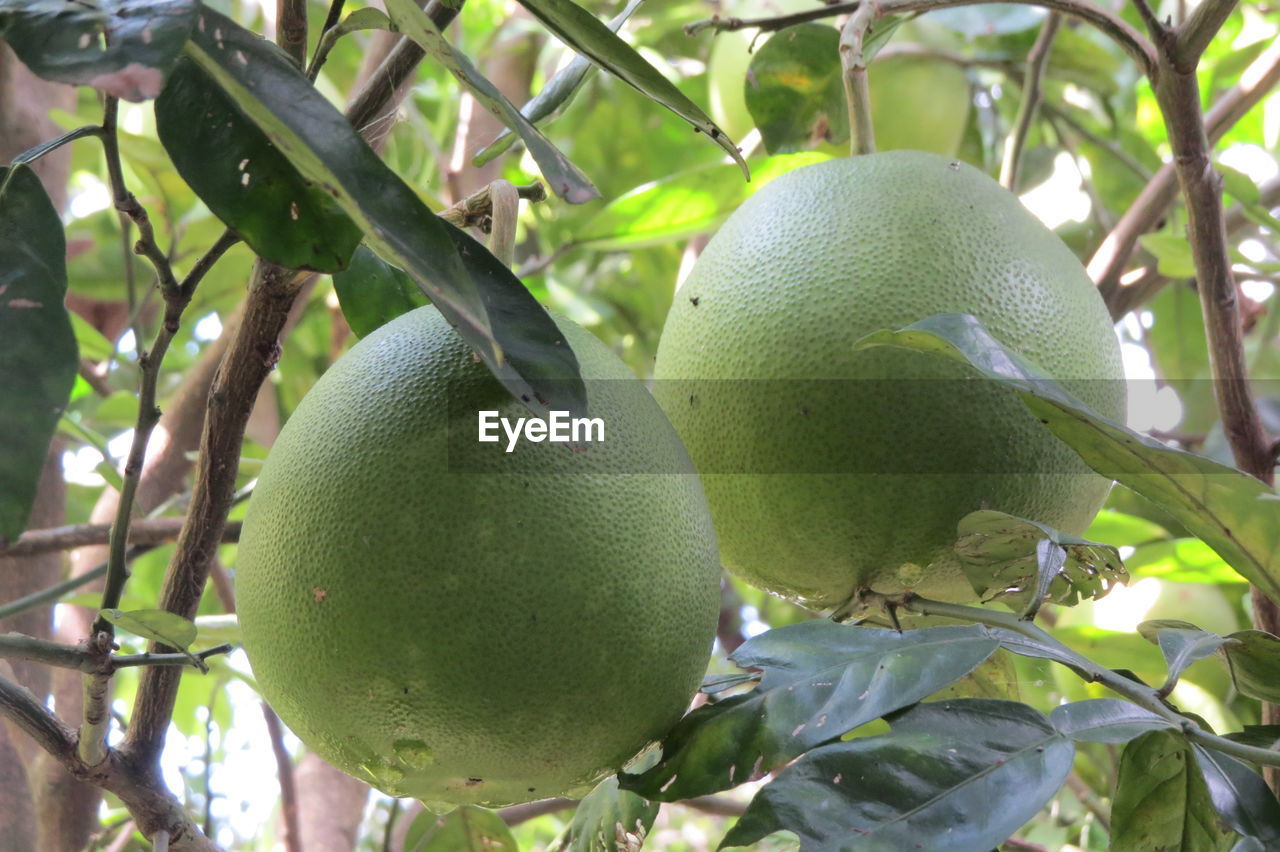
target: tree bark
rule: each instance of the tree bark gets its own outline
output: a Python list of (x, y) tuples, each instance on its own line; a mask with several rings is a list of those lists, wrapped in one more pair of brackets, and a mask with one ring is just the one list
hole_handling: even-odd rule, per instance
[(350, 852), (356, 847), (357, 835), (370, 789), (366, 784), (345, 774), (326, 763), (314, 753), (307, 751), (294, 771), (298, 797), (298, 817), (302, 852)]

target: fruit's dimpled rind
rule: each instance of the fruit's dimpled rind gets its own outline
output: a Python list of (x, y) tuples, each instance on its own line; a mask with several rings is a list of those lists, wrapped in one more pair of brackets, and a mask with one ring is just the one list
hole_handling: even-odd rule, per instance
[(530, 415), (505, 392), (433, 307), (406, 314), (365, 338), (325, 374), (299, 406), (272, 449), (247, 513), (237, 563), (239, 615), (245, 646), (263, 694), (303, 741), (331, 763), (391, 794), (442, 803), (501, 805), (559, 795), (583, 788), (665, 733), (687, 706), (708, 662), (718, 611), (719, 564), (710, 518), (697, 476), (660, 407), (617, 357), (587, 332), (562, 320), (559, 324), (588, 378), (590, 415), (605, 419), (605, 441), (578, 453), (559, 443), (524, 444), (513, 456), (476, 440), (478, 409), (496, 409), (510, 419)]
[(974, 597), (953, 554), (957, 522), (967, 512), (988, 507), (1039, 521), (1080, 534), (1103, 503), (1110, 483), (1093, 474), (1009, 393), (975, 378), (970, 370), (934, 356), (888, 349), (853, 351), (854, 342), (879, 329), (897, 329), (938, 313), (974, 313), (999, 340), (1035, 362), (1101, 415), (1123, 419), (1125, 393), (1119, 348), (1105, 307), (1074, 255), (1011, 195), (978, 170), (934, 154), (901, 151), (829, 161), (791, 172), (769, 184), (730, 217), (704, 250), (673, 303), (659, 346), (654, 389), (703, 476), (726, 567), (756, 585), (818, 608), (842, 604), (862, 585), (892, 594), (905, 588), (958, 601)]

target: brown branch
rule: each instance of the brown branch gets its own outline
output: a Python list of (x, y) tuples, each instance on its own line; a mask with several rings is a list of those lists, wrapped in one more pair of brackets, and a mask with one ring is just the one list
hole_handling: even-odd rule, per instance
[(277, 43), (292, 60), (299, 69), (305, 68), (308, 30), (306, 0), (279, 0), (276, 19)]
[(1027, 56), (1021, 99), (1014, 127), (1007, 139), (999, 179), (1002, 186), (1012, 191), (1016, 190), (1025, 143), (1040, 107), (1044, 75), (1052, 48), (1062, 20), (1061, 13), (1051, 12), (1046, 18), (1036, 39)]
[(261, 707), (268, 731), (270, 743), (276, 764), (281, 798), (281, 811), (285, 828), (283, 840), (286, 852), (302, 852), (300, 841), (301, 836), (298, 822), (297, 789), (295, 783), (293, 762), (284, 744), (284, 728), (278, 716), (266, 702), (262, 702)]
[[(0, 558), (27, 556), (102, 545), (107, 543), (112, 525), (87, 523), (25, 531), (18, 539), (7, 545), (0, 544)], [(176, 540), (183, 524), (183, 519), (175, 516), (149, 519), (141, 519), (131, 522), (126, 541), (131, 545), (154, 546)], [(238, 541), (241, 524), (237, 521), (227, 523), (221, 540), (225, 543)]]
[(747, 804), (723, 797), (708, 795), (679, 801), (678, 804), (708, 814), (726, 817), (740, 817), (747, 811)]
[(1221, 28), (1237, 4), (1237, 0), (1203, 0), (1195, 8), (1187, 19), (1178, 27), (1175, 40), (1171, 47), (1171, 60), (1173, 65), (1183, 71), (1193, 71), (1205, 50)]
[[(442, 218), (460, 228), (476, 227), (486, 233), (490, 230), (493, 210), (489, 186), (485, 186), (461, 201), (455, 203), (438, 214)], [(531, 184), (516, 186), (518, 198), (535, 203), (543, 201), (547, 198), (546, 189), (541, 182), (536, 181)]]

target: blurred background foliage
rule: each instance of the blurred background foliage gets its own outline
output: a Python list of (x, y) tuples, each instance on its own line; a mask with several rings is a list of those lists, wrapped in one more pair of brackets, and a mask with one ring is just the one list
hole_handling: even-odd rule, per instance
[[(753, 18), (812, 8), (813, 0), (649, 0), (623, 29), (623, 36), (740, 142), (755, 177), (747, 184), (718, 148), (617, 80), (594, 73), (546, 134), (599, 186), (603, 199), (575, 207), (553, 201), (523, 206), (516, 265), (538, 300), (589, 328), (646, 378), (676, 285), (717, 223), (773, 175), (847, 150), (834, 32), (829, 21), (756, 38), (753, 30), (689, 36), (684, 25), (715, 15)], [(1048, 62), (1045, 106), (1032, 130), (1018, 192), (1086, 262), (1169, 154), (1164, 127), (1147, 81), (1111, 42), (1073, 20), (1062, 28)], [(880, 147), (924, 148), (955, 156), (994, 174), (1019, 103), (1023, 61), (1045, 13), (1025, 6), (979, 6), (929, 14), (900, 25), (869, 70)], [(1132, 632), (1144, 618), (1182, 618), (1223, 634), (1248, 626), (1248, 587), (1219, 557), (1142, 499), (1118, 487), (1087, 537), (1119, 546), (1134, 581), (1099, 602), (1056, 613), (1056, 633), (1088, 655), (1158, 683), (1164, 670), (1159, 650)], [(1181, 208), (1144, 239), (1122, 280), (1146, 291), (1112, 300), (1131, 382), (1131, 426), (1231, 463), (1217, 420)], [(242, 654), (214, 659), (212, 675), (184, 677), (166, 756), (166, 777), (226, 847), (259, 850), (278, 849), (277, 790), (262, 716)], [(1270, 93), (1226, 131), (1216, 151), (1234, 216), (1232, 232), (1257, 395), (1272, 432), (1280, 431), (1280, 311), (1276, 311), (1280, 95)], [(136, 414), (136, 329), (149, 340), (160, 318), (155, 293), (133, 308), (128, 322), (105, 335), (87, 321), (76, 322), (82, 355), (95, 363), (96, 381), (80, 378), (62, 425), (69, 523), (85, 522), (104, 485), (114, 483)], [(484, 170), (469, 165), (470, 155), (493, 138), (447, 72), (426, 62), (387, 139), (386, 161), (437, 210), (500, 175), (520, 185), (537, 178), (531, 162), (517, 146)], [(244, 447), (240, 485), (249, 486), (277, 430), (316, 379), (352, 342), (328, 278), (321, 276), (296, 314), (277, 370), (261, 397)], [(156, 137), (152, 105), (121, 105), (122, 149), (128, 182), (158, 224), (181, 272), (223, 229), (172, 168)], [(572, 54), (507, 0), (468, 0), (450, 35), (518, 103), (537, 91)], [(75, 145), (68, 229), (71, 291), (86, 300), (121, 302), (126, 260), (98, 145)], [(1047, 849), (1107, 847), (1105, 801), (1119, 759), (1113, 746), (1083, 746), (1071, 784), (1020, 836)], [(241, 244), (202, 283), (161, 373), (161, 407), (166, 407), (233, 317), (253, 258)], [(1276, 49), (1280, 17), (1269, 1), (1241, 3), (1209, 49), (1200, 74), (1206, 108), (1254, 74)], [(1016, 696), (1042, 708), (1093, 694), (1087, 686), (1031, 661), (997, 658), (959, 687), (969, 695)], [(712, 673), (735, 671), (724, 655), (746, 637), (811, 616), (793, 605), (728, 580)], [(1221, 659), (1194, 664), (1173, 697), (1219, 731), (1258, 722), (1258, 703), (1236, 694)], [(647, 841), (651, 849), (706, 850), (717, 844), (733, 817), (683, 805), (667, 805)], [(372, 33), (343, 38), (319, 76), (319, 89), (339, 104), (352, 89)], [(358, 848), (378, 851), (415, 818), (412, 804), (372, 794)], [(122, 609), (146, 608), (156, 601), (171, 544), (137, 558)], [(571, 818), (566, 810), (524, 821), (514, 829), (521, 849), (545, 849)], [(273, 0), (209, 3), (261, 32), (272, 33)], [(235, 636), (221, 617), (228, 603), (211, 584), (201, 609), (202, 642)], [(76, 114), (54, 115), (67, 128), (100, 120), (97, 96), (83, 88)], [(103, 804), (104, 846), (128, 819), (118, 801)], [(135, 668), (116, 677), (116, 707), (131, 707)], [(604, 19), (618, 13), (619, 3), (583, 3)], [(61, 604), (96, 606), (96, 597), (71, 594)], [(181, 496), (152, 514), (180, 515)], [(325, 8), (312, 4), (313, 44)], [(750, 791), (740, 788), (724, 801), (744, 804)], [(220, 555), (233, 577), (235, 546)], [(1177, 15), (1182, 4), (1169, 2), (1159, 13)]]

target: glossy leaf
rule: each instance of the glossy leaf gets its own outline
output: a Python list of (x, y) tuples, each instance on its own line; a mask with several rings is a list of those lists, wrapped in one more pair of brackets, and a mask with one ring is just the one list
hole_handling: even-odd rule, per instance
[(520, 0), (520, 4), (569, 47), (687, 121), (696, 131), (706, 134), (739, 164), (745, 176), (749, 176), (748, 168), (738, 148), (701, 109), (629, 45), (595, 17), (571, 0)]
[(1185, 669), (1196, 662), (1210, 656), (1229, 640), (1225, 637), (1202, 629), (1190, 623), (1173, 620), (1150, 620), (1139, 625), (1138, 631), (1143, 637), (1157, 645), (1165, 658), (1168, 670), (1168, 680), (1162, 691), (1172, 689)]
[[(582, 55), (576, 55), (565, 67), (556, 72), (532, 98), (520, 108), (521, 114), (536, 126), (557, 117), (571, 100), (594, 67), (591, 61)], [(486, 146), (476, 153), (472, 160), (473, 165), (481, 167), (509, 149), (517, 138), (508, 128)], [(612, 19), (608, 25), (609, 30), (616, 33), (644, 0), (630, 0), (621, 12)]]
[(721, 846), (746, 846), (778, 830), (788, 830), (800, 836), (802, 850), (878, 850), (929, 849), (988, 850), (998, 846), (1028, 821), (1058, 791), (1071, 768), (1075, 748), (1040, 712), (1020, 703), (986, 699), (959, 699), (917, 705), (890, 718), (889, 734), (823, 746), (806, 754), (757, 794), (745, 814), (723, 840)]
[(404, 852), (458, 852), (462, 850), (493, 852), (518, 852), (518, 846), (508, 826), (495, 811), (467, 804), (441, 816), (424, 809), (413, 821), (406, 832), (403, 846)]
[(1263, 701), (1280, 702), (1280, 637), (1260, 630), (1246, 630), (1231, 634), (1223, 647), (1234, 683), (1240, 692)]
[(1232, 732), (1225, 734), (1225, 738), (1244, 744), (1260, 748), (1280, 751), (1280, 725), (1245, 725), (1242, 731)]
[(622, 786), (654, 800), (672, 801), (722, 790), (747, 781), (756, 771), (772, 769), (819, 743), (826, 742), (883, 715), (923, 699), (968, 673), (994, 652), (999, 643), (981, 626), (947, 626), (900, 632), (892, 630), (846, 626), (822, 619), (777, 628), (748, 640), (730, 656), (735, 665), (762, 670), (761, 682), (754, 691), (702, 706), (683, 718), (664, 740), (662, 761), (642, 774), (621, 776)]
[(370, 246), (407, 272), (512, 393), (535, 411), (562, 410), (581, 413), (585, 410), (585, 395), (576, 359), (552, 321), (515, 276), (476, 241), (434, 215), (359, 137), (343, 117), (275, 47), (207, 8), (188, 49), (190, 56), (225, 89), (245, 115), (260, 127), (303, 175), (331, 193), (363, 231)]
[(1176, 728), (1172, 722), (1133, 703), (1121, 699), (1104, 698), (1073, 702), (1057, 706), (1049, 715), (1056, 729), (1075, 741), (1120, 744), (1153, 730)]
[(345, 319), (357, 337), (363, 337), (395, 317), (428, 303), (426, 297), (410, 277), (401, 270), (389, 264), (365, 246), (356, 249), (346, 270), (333, 275), (333, 284)]
[(1061, 532), (1039, 523), (992, 510), (978, 510), (961, 519), (955, 549), (965, 573), (976, 593), (986, 600), (1007, 599), (1010, 606), (1028, 609), (1032, 614), (1046, 598), (1052, 602), (1073, 606), (1081, 600), (1101, 597), (1116, 584), (1127, 582), (1128, 576), (1115, 548)]
[(412, 0), (387, 0), (387, 10), (398, 31), (402, 32), (442, 65), (475, 96), (476, 100), (518, 134), (554, 192), (569, 203), (583, 203), (600, 196), (591, 181), (542, 135), (498, 89), (480, 73), (462, 53), (453, 49), (430, 17)]
[(133, 634), (146, 639), (185, 651), (197, 637), (197, 628), (194, 622), (179, 615), (158, 609), (144, 609), (125, 611), (118, 609), (105, 609), (100, 612), (104, 619)]
[(1176, 731), (1151, 731), (1128, 743), (1121, 755), (1112, 808), (1111, 844), (1113, 849), (1137, 852), (1223, 852), (1232, 848), (1236, 836), (1223, 827), (1215, 811), (1203, 776), (1194, 760), (1192, 751), (1186, 739)]
[(76, 85), (88, 85), (125, 100), (140, 101), (158, 96), (167, 72), (180, 53), (195, 23), (200, 4), (195, 0), (99, 0), (89, 3), (66, 0), (0, 0), (0, 36), (32, 72), (46, 79)]
[(1280, 503), (1272, 489), (1253, 477), (1209, 459), (1172, 448), (1097, 415), (993, 338), (977, 318), (964, 313), (935, 316), (898, 331), (877, 331), (857, 344), (860, 349), (889, 344), (936, 354), (968, 365), (1017, 393), (1033, 414), (1099, 473), (1116, 480), (1149, 499), (1215, 549), (1236, 571), (1276, 600), (1280, 600)]
[(750, 64), (745, 87), (746, 105), (760, 132), (766, 150), (773, 154), (805, 151), (822, 142), (841, 144), (849, 140), (849, 126), (838, 53), (839, 33), (832, 25), (805, 23), (784, 30), (771, 38), (755, 52)]
[(612, 776), (602, 781), (578, 804), (570, 824), (549, 848), (547, 852), (630, 852), (639, 848), (648, 834), (661, 805), (646, 800), (631, 792), (620, 790), (616, 776)]
[(1257, 839), (1267, 849), (1280, 849), (1280, 804), (1259, 774), (1242, 762), (1225, 754), (1197, 745), (1192, 745), (1196, 760), (1204, 776), (1213, 805), (1224, 822), (1240, 834)]
[(361, 232), (329, 194), (303, 177), (260, 129), (244, 117), (224, 91), (189, 59), (177, 63), (155, 108), (157, 132), (178, 171), (209, 209), (263, 258), (286, 267), (333, 273), (344, 268), (361, 239)]
[(25, 528), (51, 440), (75, 382), (78, 361), (76, 337), (64, 302), (67, 287), (65, 238), (60, 219), (36, 174), (24, 165), (14, 168), (0, 168), (0, 342), (0, 454), (0, 540), (16, 538)]

